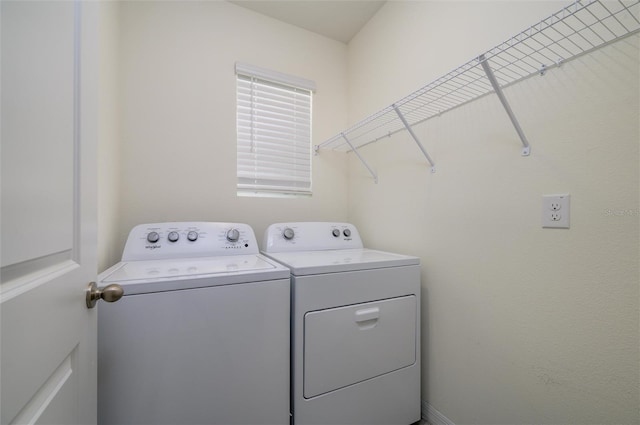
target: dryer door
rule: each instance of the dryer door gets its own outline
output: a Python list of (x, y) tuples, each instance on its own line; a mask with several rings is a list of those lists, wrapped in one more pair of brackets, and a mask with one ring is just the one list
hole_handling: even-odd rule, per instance
[(416, 360), (416, 297), (412, 295), (385, 300), (310, 312), (305, 315), (304, 358), (304, 398), (310, 398), (373, 378), (414, 364)]

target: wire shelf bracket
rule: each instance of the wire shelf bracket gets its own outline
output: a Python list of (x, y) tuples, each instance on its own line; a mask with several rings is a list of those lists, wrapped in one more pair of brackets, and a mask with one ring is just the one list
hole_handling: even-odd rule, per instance
[[(530, 145), (503, 92), (484, 54), (477, 57), (480, 63), (495, 92), (503, 106), (517, 133), (523, 145), (522, 156), (530, 156)], [(543, 66), (541, 70), (541, 76), (544, 72), (546, 67)]]
[(347, 137), (343, 132), (342, 136), (345, 141), (351, 148), (361, 162), (373, 177), (376, 184), (378, 183), (378, 177), (377, 175), (368, 164), (357, 150), (351, 143)]
[(356, 123), (342, 132), (314, 147), (316, 153), (325, 149), (347, 152), (354, 151), (377, 182), (377, 176), (360, 155), (357, 149), (406, 130), (416, 142), (434, 171), (434, 163), (412, 130), (416, 125), (446, 113), (495, 92), (507, 113), (523, 145), (522, 156), (529, 156), (531, 148), (503, 92), (505, 88), (531, 77), (543, 75), (569, 61), (626, 38), (640, 33), (640, 0), (574, 0), (571, 4), (473, 59), (385, 108)]
[(434, 162), (433, 161), (420, 141), (402, 113), (398, 107), (394, 103), (392, 106), (395, 111), (405, 127), (416, 143), (431, 166), (431, 172), (434, 173), (436, 171)]

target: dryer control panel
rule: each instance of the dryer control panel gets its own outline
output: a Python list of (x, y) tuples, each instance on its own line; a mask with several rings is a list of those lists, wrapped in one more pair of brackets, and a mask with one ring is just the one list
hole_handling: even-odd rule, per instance
[(359, 233), (354, 225), (347, 223), (321, 222), (293, 222), (289, 223), (278, 223), (270, 225), (266, 230), (263, 243), (263, 250), (267, 253), (298, 251), (309, 251), (351, 249), (362, 249), (363, 245)]
[(244, 255), (255, 254), (259, 252), (256, 238), (252, 229), (249, 225), (241, 223), (203, 222), (167, 222), (165, 223), (154, 223), (138, 225), (132, 229), (128, 237), (123, 254), (122, 261), (156, 260), (229, 255)]

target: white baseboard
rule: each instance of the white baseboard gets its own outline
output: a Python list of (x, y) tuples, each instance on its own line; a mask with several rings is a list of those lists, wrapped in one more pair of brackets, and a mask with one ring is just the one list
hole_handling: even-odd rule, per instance
[(422, 399), (422, 418), (427, 421), (431, 425), (455, 425), (454, 423), (433, 407), (429, 403)]

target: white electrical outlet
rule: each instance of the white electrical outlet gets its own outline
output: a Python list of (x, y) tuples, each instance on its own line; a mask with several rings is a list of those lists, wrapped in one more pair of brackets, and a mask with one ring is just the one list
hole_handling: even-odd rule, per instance
[(542, 209), (542, 228), (569, 228), (570, 218), (570, 195), (566, 194), (564, 195), (547, 195), (543, 196)]

